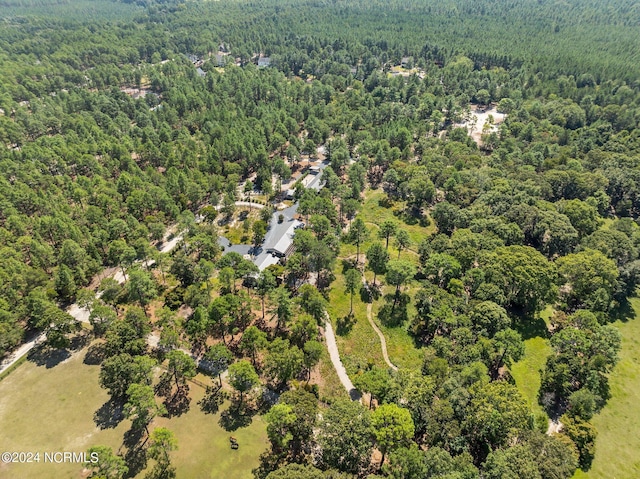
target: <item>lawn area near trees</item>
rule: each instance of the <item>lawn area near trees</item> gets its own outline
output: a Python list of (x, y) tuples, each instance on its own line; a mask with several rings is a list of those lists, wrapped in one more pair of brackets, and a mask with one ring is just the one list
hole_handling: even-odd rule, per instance
[[(372, 235), (377, 235), (379, 228), (377, 227), (385, 221), (390, 220), (397, 222), (400, 228), (407, 232), (411, 241), (410, 250), (416, 251), (419, 243), (426, 237), (434, 232), (435, 228), (429, 216), (424, 217), (429, 222), (429, 226), (421, 226), (417, 221), (413, 224), (409, 224), (403, 220), (402, 210), (405, 203), (400, 201), (388, 204), (385, 203), (387, 196), (381, 189), (366, 190), (364, 197), (365, 197), (363, 206), (359, 215), (372, 230)], [(392, 257), (397, 256), (397, 250), (393, 247)], [(394, 243), (390, 241), (390, 246)]]
[(551, 352), (551, 348), (548, 341), (541, 337), (534, 337), (524, 341), (525, 351), (523, 358), (519, 361), (513, 364), (510, 369), (511, 373), (515, 380), (519, 390), (528, 402), (533, 412), (545, 414), (538, 401), (538, 395), (541, 383), (540, 371), (544, 369), (547, 358)]
[(595, 457), (591, 469), (587, 472), (577, 471), (573, 479), (631, 478), (640, 476), (640, 436), (638, 432), (640, 428), (640, 322), (637, 318), (640, 314), (640, 298), (632, 298), (630, 301), (636, 316), (628, 321), (618, 321), (613, 324), (622, 334), (622, 348), (620, 352), (620, 360), (610, 375), (610, 387), (611, 397), (600, 413), (594, 416), (592, 421), (598, 432)]
[(329, 294), (328, 311), (333, 323), (336, 333), (336, 338), (342, 360), (349, 375), (353, 374), (359, 369), (366, 369), (370, 364), (386, 368), (382, 355), (379, 338), (368, 322), (366, 314), (367, 303), (362, 302), (359, 293), (355, 293), (353, 301), (354, 305), (352, 319), (347, 319), (350, 307), (350, 297), (345, 292), (345, 282), (341, 264), (334, 271), (336, 279), (332, 284)]
[(377, 312), (384, 303), (378, 300), (374, 306), (374, 319), (385, 337), (390, 361), (399, 368), (418, 369), (422, 366), (424, 355), (416, 346), (414, 341), (407, 330), (407, 324), (396, 326), (387, 326), (381, 323), (377, 318)]
[[(541, 372), (545, 367), (547, 358), (552, 352), (549, 340), (540, 334), (544, 332), (542, 329), (542, 322), (534, 323), (539, 326), (538, 331), (532, 331), (535, 327), (533, 322), (530, 328), (520, 331), (523, 336), (525, 349), (523, 357), (510, 367), (510, 371), (520, 391), (530, 405), (534, 414), (546, 414), (539, 402), (538, 398), (541, 381)], [(553, 310), (551, 305), (540, 313), (540, 320), (544, 321), (546, 325), (550, 320)]]
[[(100, 429), (95, 423), (94, 414), (110, 399), (107, 391), (99, 386), (99, 367), (82, 363), (86, 352), (82, 349), (61, 363), (49, 368), (29, 360), (0, 382), (0, 396), (2, 400), (0, 407), (0, 450), (5, 451), (59, 451), (84, 452), (94, 445), (108, 446), (117, 451), (131, 422), (125, 419), (113, 428)], [(161, 417), (155, 419), (150, 428), (166, 427), (173, 431), (178, 442), (178, 449), (172, 453), (172, 462), (176, 466), (179, 478), (222, 477), (236, 479), (252, 478), (251, 470), (258, 465), (258, 458), (266, 441), (266, 427), (260, 416), (254, 416), (251, 425), (229, 433), (219, 425), (220, 413), (227, 409), (229, 403), (225, 403), (216, 415), (208, 415), (202, 412), (197, 402), (203, 397), (204, 389), (195, 384), (190, 385), (191, 406), (188, 412), (170, 419)], [(80, 477), (82, 464), (45, 464), (41, 459), (40, 463), (24, 464), (0, 464), (0, 477), (40, 478), (45, 477)], [(236, 450), (230, 450), (229, 434), (237, 438), (240, 447)], [(200, 381), (208, 381), (207, 377), (198, 374)], [(143, 477), (148, 470), (144, 470), (135, 477)]]

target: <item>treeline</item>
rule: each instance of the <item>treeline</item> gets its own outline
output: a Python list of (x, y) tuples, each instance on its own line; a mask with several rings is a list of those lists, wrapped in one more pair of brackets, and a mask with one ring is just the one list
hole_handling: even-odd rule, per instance
[[(297, 383), (266, 416), (271, 445), (255, 475), (262, 477), (431, 476), (569, 478), (576, 466), (589, 467), (595, 431), (588, 421), (608, 400), (607, 375), (616, 362), (621, 339), (607, 322), (622, 310), (640, 280), (639, 94), (633, 54), (625, 57), (636, 31), (625, 27), (595, 49), (594, 39), (634, 9), (631, 4), (609, 11), (610, 2), (572, 3), (575, 23), (537, 24), (526, 44), (514, 40), (532, 29), (517, 22), (533, 7), (546, 22), (547, 4), (512, 3), (506, 13), (493, 17), (494, 2), (480, 2), (465, 12), (453, 2), (440, 6), (421, 3), (212, 3), (154, 4), (134, 22), (103, 23), (31, 18), (0, 27), (0, 109), (0, 312), (0, 355), (12, 350), (29, 331), (47, 331), (50, 347), (65, 347), (75, 324), (63, 310), (73, 300), (89, 306), (96, 337), (103, 338), (101, 385), (135, 412), (134, 398), (154, 398), (146, 336), (155, 326), (166, 349), (186, 348), (229, 370), (239, 409), (259, 384), (281, 393)], [(358, 387), (372, 396), (371, 408), (335, 401), (319, 415), (314, 386), (301, 386), (319, 359), (318, 324), (322, 319), (342, 242), (356, 245), (356, 261), (344, 274), (351, 299), (363, 282), (357, 260), (364, 255), (377, 280), (390, 287), (380, 320), (409, 329), (424, 356), (422, 368), (393, 374), (364, 364), (353, 372)], [(220, 255), (217, 217), (233, 218), (239, 185), (255, 174), (244, 193), (256, 190), (276, 200), (271, 180), (285, 181), (304, 155), (314, 156), (321, 144), (331, 165), (324, 172), (326, 187), (318, 194), (296, 190), (308, 228), (296, 234), (296, 250), (287, 263), (255, 277), (255, 266), (238, 255)], [(522, 333), (534, 329), (549, 337), (553, 351), (543, 373), (540, 401), (551, 416), (562, 416), (563, 435), (545, 437), (547, 416), (532, 417), (507, 370), (523, 353)], [(380, 241), (363, 251), (373, 232), (357, 215), (367, 188), (381, 188), (403, 221), (435, 225), (438, 232), (414, 245), (394, 224), (380, 225)], [(468, 103), (494, 104), (509, 116), (497, 129), (487, 123), (479, 146), (458, 123), (472, 117)], [(130, 277), (125, 286), (106, 280), (99, 301), (83, 289), (103, 267), (119, 268)], [(177, 390), (169, 382), (168, 398), (178, 398), (194, 365), (175, 351), (168, 356)], [(155, 249), (172, 223), (186, 240), (169, 259)], [(245, 227), (259, 245), (271, 211)], [(222, 71), (208, 54), (218, 52), (221, 42), (232, 58)], [(389, 243), (400, 252), (417, 251), (416, 261), (388, 258)], [(167, 306), (151, 325), (148, 306), (155, 297)], [(387, 74), (405, 56), (412, 57), (405, 76)], [(535, 319), (549, 304), (556, 311), (548, 328)], [(273, 68), (257, 69), (255, 53), (271, 55)], [(139, 433), (160, 410), (153, 405), (146, 421), (135, 423)], [(186, 320), (173, 313), (184, 304), (193, 311)], [(589, 9), (610, 13), (589, 24)], [(374, 445), (383, 456), (377, 464), (370, 460)], [(188, 54), (195, 55), (205, 75), (199, 74)], [(313, 276), (317, 286), (300, 285)]]

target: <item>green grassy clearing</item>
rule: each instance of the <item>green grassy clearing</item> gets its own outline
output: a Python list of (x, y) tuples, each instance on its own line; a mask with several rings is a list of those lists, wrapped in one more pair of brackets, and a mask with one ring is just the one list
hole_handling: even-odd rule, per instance
[(388, 353), (390, 361), (399, 368), (414, 369), (420, 369), (422, 366), (424, 355), (421, 350), (415, 347), (414, 342), (405, 327), (401, 326), (393, 328), (386, 327), (382, 325), (377, 321), (378, 326), (384, 335), (386, 340)]
[(510, 371), (520, 391), (527, 401), (534, 413), (544, 413), (543, 409), (538, 402), (538, 395), (541, 383), (541, 375), (540, 371), (545, 367), (547, 357), (551, 354), (551, 348), (548, 341), (541, 337), (536, 337), (525, 340), (525, 353), (523, 358), (511, 366)]
[(613, 323), (622, 333), (622, 348), (619, 361), (610, 376), (611, 397), (601, 412), (591, 420), (598, 432), (595, 459), (589, 472), (578, 471), (573, 479), (630, 479), (640, 477), (640, 425), (640, 319), (640, 298), (632, 298), (631, 303), (636, 314), (635, 318), (629, 321), (617, 321)]
[[(245, 231), (243, 227), (243, 222), (248, 221), (252, 226), (260, 217), (260, 210), (257, 208), (251, 208), (244, 206), (239, 206), (234, 213), (231, 222), (221, 227), (220, 234), (228, 239), (233, 244), (251, 244), (253, 232), (251, 228)], [(242, 221), (243, 216), (246, 215), (246, 219)]]
[[(382, 355), (380, 340), (368, 321), (366, 313), (366, 306), (357, 295), (354, 299), (355, 323), (347, 334), (338, 334), (337, 339), (342, 358), (349, 373), (360, 367), (372, 364), (386, 368)], [(377, 225), (386, 220), (392, 220), (398, 223), (400, 227), (408, 232), (412, 242), (409, 250), (402, 251), (400, 258), (416, 262), (418, 244), (435, 230), (434, 226), (423, 227), (418, 224), (407, 224), (400, 215), (403, 205), (399, 202), (389, 207), (381, 206), (379, 202), (387, 197), (382, 190), (367, 190), (365, 194), (365, 202), (359, 215), (370, 229), (370, 236), (360, 247), (360, 260), (364, 262), (364, 254), (371, 244), (382, 241), (377, 237), (378, 229)], [(404, 368), (419, 368), (422, 363), (422, 353), (415, 346), (404, 324), (393, 327), (383, 326), (377, 318), (378, 311), (384, 303), (381, 299), (373, 304), (373, 317), (385, 336), (389, 356), (392, 363)], [(342, 265), (340, 261), (334, 271), (336, 278), (332, 284), (329, 296), (329, 312), (336, 327), (338, 318), (343, 317), (349, 312), (349, 296), (344, 293), (344, 279), (342, 275)], [(356, 245), (342, 244), (340, 258), (356, 258)], [(398, 255), (391, 239), (389, 246), (390, 259), (396, 259)], [(415, 287), (405, 288), (405, 292), (414, 297)], [(365, 271), (367, 281), (372, 282), (373, 272)], [(415, 313), (413, 305), (409, 304), (409, 316)], [(384, 277), (379, 276), (376, 281), (384, 283)], [(384, 293), (393, 292), (393, 288), (385, 288)]]
[[(396, 326), (389, 326), (382, 324), (378, 317), (378, 313), (385, 303), (382, 298), (374, 303), (373, 314), (373, 318), (376, 323), (384, 335), (386, 340), (389, 358), (393, 364), (400, 368), (417, 369), (421, 368), (424, 356), (421, 350), (417, 348), (412, 338), (407, 329), (408, 323), (401, 324)], [(414, 298), (419, 288), (416, 282), (402, 288), (402, 292)], [(412, 300), (407, 307), (407, 314), (409, 318), (413, 318), (416, 313), (415, 306)], [(396, 288), (384, 286), (382, 290), (383, 294), (393, 294)]]
[[(435, 226), (431, 220), (430, 225), (425, 227), (418, 223), (414, 224), (409, 224), (404, 221), (401, 215), (404, 205), (402, 202), (396, 202), (390, 207), (381, 206), (380, 202), (386, 198), (386, 194), (381, 190), (367, 190), (365, 193), (365, 201), (363, 206), (359, 215), (372, 230), (372, 235), (376, 235), (378, 228), (376, 226), (387, 220), (392, 220), (397, 222), (401, 228), (407, 231), (412, 242), (410, 249), (416, 251), (420, 242), (435, 231)], [(393, 253), (397, 251), (392, 245), (394, 243), (390, 240), (390, 247), (392, 258), (397, 256)]]
[[(0, 383), (0, 451), (60, 451), (83, 452), (93, 445), (106, 445), (117, 451), (131, 423), (125, 419), (112, 429), (99, 429), (94, 422), (94, 414), (110, 397), (98, 384), (99, 367), (83, 364), (84, 351), (72, 355), (69, 359), (49, 369), (29, 360)], [(200, 386), (191, 383), (191, 406), (188, 412), (178, 417), (156, 419), (151, 426), (166, 426), (176, 434), (179, 450), (172, 455), (178, 478), (226, 478), (237, 479), (252, 478), (251, 470), (258, 465), (258, 457), (267, 446), (266, 427), (260, 417), (254, 417), (250, 426), (236, 430), (232, 433), (238, 440), (241, 449), (234, 451), (229, 448), (229, 433), (218, 425), (219, 415), (205, 415), (197, 404), (204, 392)], [(0, 477), (40, 478), (47, 477), (83, 478), (81, 464), (46, 464), (42, 462), (33, 464), (0, 464)], [(136, 477), (144, 477), (145, 470)], [(199, 377), (203, 382), (209, 378)]]
[(382, 354), (379, 338), (368, 322), (366, 312), (367, 305), (361, 301), (358, 293), (354, 294), (354, 317), (351, 328), (346, 332), (339, 328), (339, 319), (347, 316), (350, 308), (350, 295), (345, 292), (344, 279), (341, 263), (333, 270), (336, 277), (330, 286), (328, 310), (336, 333), (336, 339), (342, 361), (349, 375), (354, 374), (358, 369), (365, 368), (370, 364), (386, 368)]

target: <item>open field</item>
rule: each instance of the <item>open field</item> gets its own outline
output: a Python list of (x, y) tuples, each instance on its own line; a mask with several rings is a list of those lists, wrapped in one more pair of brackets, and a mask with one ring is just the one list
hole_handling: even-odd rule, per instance
[(610, 376), (611, 398), (601, 412), (591, 420), (599, 432), (596, 443), (596, 454), (591, 469), (587, 472), (578, 471), (573, 479), (631, 479), (640, 477), (640, 404), (640, 317), (640, 298), (632, 298), (631, 302), (635, 313), (635, 318), (629, 321), (618, 321), (614, 323), (622, 335), (622, 349), (619, 361)]
[[(83, 364), (84, 349), (51, 368), (28, 361), (0, 382), (0, 451), (59, 451), (82, 452), (95, 445), (106, 445), (117, 451), (131, 423), (125, 419), (113, 428), (99, 429), (94, 421), (94, 413), (108, 401), (109, 395), (98, 384), (99, 367)], [(232, 433), (238, 440), (241, 449), (234, 451), (229, 448), (228, 433), (219, 424), (220, 413), (213, 415), (205, 415), (196, 404), (205, 391), (199, 386), (191, 384), (191, 406), (188, 412), (178, 417), (156, 419), (152, 426), (166, 426), (176, 434), (179, 450), (172, 454), (178, 478), (215, 478), (248, 479), (252, 477), (251, 470), (258, 465), (258, 458), (267, 444), (265, 425), (260, 417), (254, 417), (250, 426), (236, 430)], [(0, 477), (38, 478), (51, 477), (82, 478), (82, 466), (78, 464), (46, 464), (42, 462), (35, 464), (0, 464)], [(144, 471), (135, 477), (144, 477)], [(203, 381), (208, 381), (207, 377), (199, 377)]]

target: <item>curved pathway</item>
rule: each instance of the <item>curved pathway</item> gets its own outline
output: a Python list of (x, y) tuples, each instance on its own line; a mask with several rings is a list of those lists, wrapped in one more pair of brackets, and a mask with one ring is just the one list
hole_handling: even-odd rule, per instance
[(325, 321), (324, 334), (331, 361), (342, 384), (347, 391), (351, 399), (358, 402), (361, 398), (361, 394), (354, 386), (347, 374), (344, 366), (340, 358), (335, 336), (328, 313), (325, 313)]
[(380, 338), (381, 345), (383, 357), (385, 362), (389, 367), (395, 371), (398, 371), (398, 367), (393, 364), (390, 360), (388, 355), (385, 337), (381, 331), (375, 323), (372, 317), (372, 303), (368, 303), (367, 308), (367, 317), (370, 324)]

